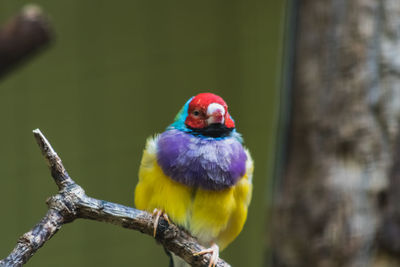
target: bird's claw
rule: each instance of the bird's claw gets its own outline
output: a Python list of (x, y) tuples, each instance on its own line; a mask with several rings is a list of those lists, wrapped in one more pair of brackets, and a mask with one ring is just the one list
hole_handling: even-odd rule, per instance
[(199, 252), (192, 254), (195, 256), (201, 255), (209, 253), (211, 253), (211, 256), (210, 261), (208, 267), (215, 267), (219, 259), (219, 247), (214, 242), (210, 248), (202, 250)]
[(153, 210), (152, 216), (155, 216), (155, 218), (153, 226), (154, 230), (153, 233), (153, 237), (156, 237), (156, 235), (159, 219), (161, 216), (169, 223), (167, 224), (171, 224), (170, 220), (169, 219), (168, 215), (161, 210), (156, 208), (156, 209)]

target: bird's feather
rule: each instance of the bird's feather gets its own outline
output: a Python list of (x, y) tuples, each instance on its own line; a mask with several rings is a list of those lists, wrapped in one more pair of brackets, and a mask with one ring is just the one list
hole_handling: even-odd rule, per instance
[(145, 210), (152, 211), (156, 208), (164, 210), (175, 223), (186, 228), (206, 246), (213, 240), (223, 249), (240, 233), (246, 219), (247, 213), (247, 208), (250, 202), (252, 187), (251, 181), (253, 169), (253, 163), (249, 153), (245, 150), (247, 157), (245, 173), (236, 184), (228, 188), (221, 190), (208, 190), (196, 187), (185, 185), (172, 179), (165, 174), (157, 162), (157, 142), (159, 136), (148, 139), (146, 147), (144, 151), (139, 173), (139, 182), (135, 191), (135, 204), (137, 208)]
[[(143, 155), (139, 171), (139, 180), (135, 192), (135, 204), (137, 208), (151, 212), (156, 209), (167, 214), (172, 221), (187, 230), (196, 237), (203, 246), (210, 246), (216, 250), (216, 259), (218, 259), (218, 249), (222, 250), (235, 239), (242, 229), (246, 219), (248, 206), (251, 198), (252, 188), (253, 161), (248, 151), (243, 147), (241, 135), (235, 131), (235, 123), (229, 113), (227, 105), (221, 97), (210, 93), (203, 93), (189, 99), (177, 115), (174, 122), (161, 134), (148, 139)], [(188, 265), (174, 255), (171, 256), (175, 267)], [(215, 258), (209, 264), (214, 266)]]

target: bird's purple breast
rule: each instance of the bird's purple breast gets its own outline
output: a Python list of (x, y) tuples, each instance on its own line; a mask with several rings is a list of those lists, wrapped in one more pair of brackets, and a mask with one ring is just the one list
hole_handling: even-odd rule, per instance
[(242, 145), (236, 138), (230, 137), (219, 139), (197, 137), (179, 130), (172, 129), (166, 131), (159, 136), (157, 147), (157, 160), (164, 173), (176, 181), (186, 185), (211, 190), (221, 190), (233, 186), (245, 173), (245, 168), (247, 157)]

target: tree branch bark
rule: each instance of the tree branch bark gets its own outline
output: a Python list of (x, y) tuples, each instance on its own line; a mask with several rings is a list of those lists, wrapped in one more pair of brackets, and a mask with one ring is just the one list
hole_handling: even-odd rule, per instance
[(273, 209), (271, 233), (274, 267), (302, 267), (315, 266), (332, 267), (379, 266), (391, 267), (400, 266), (400, 210), (399, 206), (400, 164), (400, 58), (400, 6), (397, 0), (378, 1), (370, 0), (326, 0), (320, 1), (305, 0), (296, 2), (297, 12), (293, 20), (296, 30), (291, 87), (290, 119), (287, 138), (276, 188)]
[[(148, 235), (152, 236), (154, 219), (150, 213), (118, 204), (92, 198), (86, 195), (84, 189), (74, 182), (68, 174), (62, 163), (60, 158), (40, 130), (36, 128), (33, 132), (37, 142), (48, 164), (53, 178), (59, 189), (59, 193), (47, 199), (48, 211), (41, 221), (37, 224), (28, 232), (21, 236), (18, 241), (16, 246), (9, 256), (0, 261), (0, 266), (20, 266), (26, 263), (34, 254), (37, 250), (41, 247), (60, 229), (63, 224), (71, 222), (78, 218), (88, 219), (110, 223), (130, 229), (137, 230)], [(205, 248), (198, 244), (197, 240), (184, 230), (160, 218), (157, 230), (156, 240), (160, 243), (169, 251), (177, 255), (193, 266), (208, 266), (210, 255), (206, 254), (204, 255), (194, 256), (194, 253), (201, 251)], [(220, 259), (217, 264), (218, 267), (229, 267), (230, 265)]]

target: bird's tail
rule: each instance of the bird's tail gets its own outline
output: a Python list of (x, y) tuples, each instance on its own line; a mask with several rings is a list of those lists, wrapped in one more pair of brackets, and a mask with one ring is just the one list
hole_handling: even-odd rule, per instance
[(171, 252), (171, 256), (170, 254), (172, 260), (171, 262), (171, 266), (174, 267), (188, 267), (192, 266), (184, 261), (184, 260), (172, 253)]

